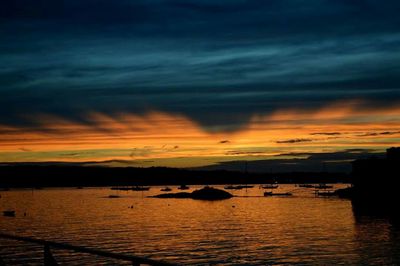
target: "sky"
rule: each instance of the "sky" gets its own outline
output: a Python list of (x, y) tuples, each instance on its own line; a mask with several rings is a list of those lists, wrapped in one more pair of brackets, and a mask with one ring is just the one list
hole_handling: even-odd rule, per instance
[(79, 162), (110, 161), (124, 165), (190, 167), (218, 166), (223, 167), (242, 161), (258, 161), (257, 167), (272, 168), (284, 159), (286, 169), (300, 169), (307, 162), (319, 157), (316, 170), (323, 164), (351, 161), (359, 156), (380, 155), (386, 148), (400, 145), (400, 2), (371, 0), (219, 0), (117, 0), (5, 0), (0, 11), (0, 162), (31, 162), (58, 161)]

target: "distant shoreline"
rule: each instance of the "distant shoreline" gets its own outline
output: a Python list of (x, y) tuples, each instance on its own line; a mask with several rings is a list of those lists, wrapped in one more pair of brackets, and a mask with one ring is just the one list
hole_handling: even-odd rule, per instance
[(92, 187), (125, 186), (144, 185), (148, 186), (165, 185), (209, 185), (232, 184), (263, 184), (276, 182), (281, 183), (293, 184), (300, 183), (351, 183), (350, 176), (345, 173), (311, 172), (271, 173), (247, 173), (235, 171), (214, 170), (216, 171), (193, 170), (159, 167), (144, 168), (128, 167), (122, 168), (114, 167), (62, 166), (14, 165), (12, 166), (0, 166), (0, 188), (25, 188), (58, 187)]

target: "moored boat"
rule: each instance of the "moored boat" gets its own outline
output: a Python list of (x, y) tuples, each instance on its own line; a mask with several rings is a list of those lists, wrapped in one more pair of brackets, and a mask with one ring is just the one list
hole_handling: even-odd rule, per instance
[(264, 196), (292, 196), (293, 194), (289, 192), (276, 193), (272, 192), (264, 192)]
[(264, 189), (276, 189), (280, 186), (277, 184), (267, 184), (260, 186)]
[(7, 211), (3, 211), (3, 215), (9, 217), (15, 217), (15, 211), (13, 210), (5, 210)]
[(299, 184), (298, 187), (307, 188), (314, 188), (314, 185), (312, 184)]
[(135, 186), (130, 189), (133, 191), (146, 191), (150, 190), (150, 187), (139, 186)]
[(333, 185), (329, 185), (323, 183), (319, 184), (313, 187), (316, 189), (328, 189), (333, 188)]
[(183, 184), (184, 185), (179, 186), (178, 189), (181, 190), (186, 190), (190, 189), (188, 186)]
[(335, 196), (337, 195), (336, 191), (316, 191), (316, 195), (319, 196), (329, 197), (330, 196)]

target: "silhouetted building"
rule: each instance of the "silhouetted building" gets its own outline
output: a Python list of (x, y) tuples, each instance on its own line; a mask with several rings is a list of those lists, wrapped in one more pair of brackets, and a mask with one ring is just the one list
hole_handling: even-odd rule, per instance
[(387, 159), (390, 160), (400, 160), (400, 147), (394, 147), (387, 149)]
[(357, 207), (366, 210), (388, 212), (392, 212), (397, 211), (397, 203), (400, 198), (399, 182), (400, 178), (400, 148), (388, 148), (386, 158), (378, 159), (379, 158), (357, 160), (352, 163), (353, 169), (352, 173), (354, 189), (353, 202)]

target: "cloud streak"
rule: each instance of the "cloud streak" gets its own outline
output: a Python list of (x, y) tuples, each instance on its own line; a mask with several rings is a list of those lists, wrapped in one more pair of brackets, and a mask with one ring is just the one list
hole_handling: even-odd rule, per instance
[(90, 112), (110, 114), (125, 113), (142, 115), (151, 111), (182, 115), (194, 120), (209, 132), (224, 132), (240, 130), (256, 115), (268, 115), (283, 109), (295, 107), (301, 109), (308, 108), (316, 110), (330, 103), (348, 99), (364, 99), (366, 107), (395, 106), (400, 102), (399, 82), (400, 40), (398, 11), (400, 7), (399, 1), (385, 1), (384, 5), (378, 1), (347, 1), (317, 0), (308, 2), (283, 0), (255, 1), (232, 0), (228, 1), (181, 0), (127, 1), (72, 1), (43, 0), (39, 6), (35, 0), (6, 1), (0, 13), (2, 41), (0, 45), (0, 58), (3, 64), (0, 68), (0, 124), (17, 125), (29, 125), (26, 114), (49, 114), (79, 123), (90, 123), (85, 115)]
[(290, 144), (297, 143), (310, 142), (314, 140), (312, 139), (299, 138), (297, 139), (281, 140), (276, 141), (276, 143), (281, 144)]

